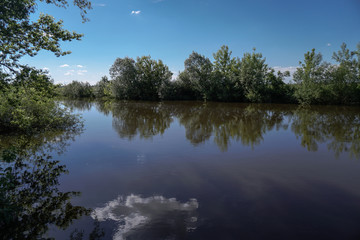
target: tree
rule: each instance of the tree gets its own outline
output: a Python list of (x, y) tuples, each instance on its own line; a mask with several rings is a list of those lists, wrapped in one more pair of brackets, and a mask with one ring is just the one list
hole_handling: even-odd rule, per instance
[[(30, 16), (36, 12), (37, 2), (43, 2), (47, 4), (52, 4), (58, 7), (66, 8), (70, 5), (68, 0), (2, 0), (0, 3), (0, 67), (1, 72), (8, 71), (15, 73), (21, 67), (19, 60), (23, 55), (35, 56), (41, 50), (47, 50), (53, 52), (57, 57), (71, 53), (68, 51), (63, 51), (60, 46), (61, 41), (81, 40), (82, 34), (71, 32), (63, 28), (62, 21), (56, 21), (52, 16), (45, 14), (41, 14), (37, 20), (33, 21)], [(81, 16), (84, 22), (88, 20), (85, 16), (88, 10), (92, 8), (89, 0), (73, 0), (73, 4), (79, 8)]]
[[(347, 47), (345, 43), (342, 43), (340, 51), (334, 52), (332, 57), (339, 65), (332, 66), (330, 76), (329, 75), (330, 83), (331, 99), (337, 103), (350, 103), (355, 102), (359, 100), (357, 86), (360, 82), (360, 67), (359, 63), (360, 53), (360, 42), (358, 45), (358, 51), (350, 51)], [(354, 56), (359, 57), (355, 60)]]
[[(8, 131), (32, 133), (39, 131), (55, 129), (75, 124), (79, 120), (63, 109), (55, 102), (53, 98), (55, 94), (52, 82), (48, 76), (43, 72), (20, 64), (19, 59), (25, 55), (34, 56), (41, 50), (47, 50), (52, 52), (57, 56), (62, 56), (71, 52), (61, 50), (60, 43), (64, 41), (79, 40), (83, 35), (63, 29), (62, 21), (56, 21), (52, 16), (45, 14), (40, 14), (37, 20), (33, 20), (37, 7), (38, 3), (52, 4), (58, 7), (68, 8), (69, 0), (1, 0), (0, 3), (0, 117), (0, 131)], [(79, 8), (83, 21), (87, 21), (85, 15), (91, 7), (89, 0), (73, 0), (74, 5)]]
[(53, 130), (66, 129), (77, 124), (80, 120), (75, 116), (70, 113), (56, 103), (53, 98), (54, 92), (54, 86), (50, 78), (45, 74), (33, 69), (27, 69), (25, 68), (17, 75), (12, 84), (7, 84), (3, 91), (0, 91), (0, 133), (4, 132), (8, 133), (13, 132), (19, 133), (32, 134), (44, 131)]
[(240, 77), (239, 75), (240, 83), (243, 88), (246, 99), (251, 102), (258, 102), (262, 101), (262, 96), (264, 92), (266, 82), (266, 78), (268, 71), (268, 67), (265, 63), (266, 59), (262, 55), (261, 53), (255, 53), (256, 49), (254, 48), (252, 53), (245, 53), (241, 60)]
[(214, 68), (212, 79), (213, 88), (214, 88), (216, 92), (216, 96), (217, 100), (225, 101), (232, 100), (235, 98), (239, 99), (239, 95), (242, 95), (242, 90), (240, 85), (236, 84), (238, 78), (240, 67), (240, 62), (239, 58), (231, 57), (232, 51), (229, 50), (228, 46), (223, 45), (217, 52), (213, 54), (214, 59), (213, 70)]
[(107, 76), (103, 76), (99, 82), (94, 86), (94, 91), (93, 91), (96, 98), (100, 98), (108, 96), (110, 96), (110, 91), (109, 87), (110, 85), (110, 81), (109, 81)]
[(76, 81), (72, 81), (71, 83), (64, 86), (62, 90), (63, 97), (64, 96), (70, 98), (76, 99), (77, 98), (89, 98), (93, 97), (93, 94), (91, 86), (88, 82), (85, 83)]
[(164, 91), (166, 86), (170, 81), (172, 76), (172, 73), (166, 65), (160, 60), (157, 61), (150, 58), (150, 56), (144, 56), (142, 57), (138, 57), (136, 62), (137, 78), (137, 83), (139, 87), (140, 93), (139, 97), (143, 100), (156, 100), (163, 99), (164, 95)]
[(117, 58), (114, 63), (111, 67), (109, 71), (112, 81), (112, 93), (115, 98), (122, 99), (139, 99), (139, 87), (137, 83), (136, 84), (137, 72), (135, 62), (132, 58), (127, 57), (123, 58)]
[(167, 85), (169, 85), (172, 75), (167, 66), (160, 60), (156, 61), (149, 56), (137, 57), (136, 63), (132, 58), (127, 57), (123, 58), (117, 58), (109, 71), (112, 79), (113, 96), (119, 99), (152, 100), (158, 100), (164, 98)]
[(304, 58), (304, 63), (299, 62), (300, 66), (296, 71), (293, 76), (294, 81), (298, 84), (295, 92), (295, 96), (300, 104), (309, 104), (316, 103), (320, 100), (321, 92), (321, 87), (320, 83), (324, 83), (324, 72), (327, 65), (322, 63), (322, 57), (321, 53), (315, 53), (315, 49), (311, 49), (313, 50), (304, 54), (305, 60)]
[(184, 63), (185, 68), (184, 72), (179, 77), (185, 82), (187, 78), (191, 87), (192, 88), (201, 95), (202, 99), (206, 100), (210, 98), (211, 84), (212, 64), (210, 60), (204, 56), (197, 53), (197, 52), (193, 52), (189, 56)]
[(278, 71), (276, 75), (274, 69), (270, 69), (266, 76), (266, 85), (265, 96), (263, 96), (263, 99), (268, 102), (270, 102), (287, 103), (292, 102), (292, 98), (293, 92), (290, 84), (285, 84), (284, 79), (286, 77), (290, 77), (290, 72), (288, 71), (282, 72)]

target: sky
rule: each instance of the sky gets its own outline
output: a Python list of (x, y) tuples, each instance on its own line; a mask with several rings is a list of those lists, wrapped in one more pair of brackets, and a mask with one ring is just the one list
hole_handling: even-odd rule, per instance
[(73, 51), (69, 56), (57, 57), (51, 53), (43, 51), (34, 57), (23, 57), (22, 62), (38, 68), (48, 70), (55, 83), (67, 84), (74, 80), (95, 84), (102, 76), (109, 75), (109, 69), (114, 62), (116, 58), (146, 56), (150, 55), (153, 59), (161, 59), (176, 76), (184, 69), (184, 60), (194, 51), (200, 53), (213, 60), (213, 54), (223, 45), (227, 45), (232, 52), (232, 56), (241, 58), (245, 52), (251, 52), (254, 47), (266, 58), (266, 63), (277, 70), (289, 70), (293, 72), (304, 57), (304, 53), (314, 48), (323, 54), (324, 60), (331, 62), (332, 53), (339, 50), (341, 45), (344, 41), (351, 50), (355, 50), (356, 44), (360, 42), (360, 0), (215, 0), (92, 0), (93, 9), (88, 14), (89, 22), (82, 23), (79, 9), (70, 6), (67, 10), (43, 3), (39, 4), (35, 17), (41, 12), (53, 15), (56, 19), (64, 21), (64, 28), (84, 34), (83, 40), (63, 43), (61, 49)]

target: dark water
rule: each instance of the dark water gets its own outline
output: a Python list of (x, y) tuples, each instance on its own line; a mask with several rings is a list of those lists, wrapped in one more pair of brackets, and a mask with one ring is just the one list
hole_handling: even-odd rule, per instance
[[(303, 109), (290, 105), (262, 105), (180, 102), (151, 103), (145, 102), (88, 102), (74, 101), (64, 103), (83, 116), (85, 129), (82, 133), (62, 134), (50, 136), (39, 136), (41, 144), (32, 144), (32, 152), (38, 152), (42, 148), (67, 169), (57, 174), (59, 185), (46, 190), (64, 193), (79, 191), (82, 195), (69, 197), (73, 205), (91, 209), (88, 216), (77, 209), (78, 216), (72, 211), (63, 210), (68, 216), (66, 230), (58, 230), (56, 226), (46, 230), (43, 236), (69, 240), (71, 234), (88, 239), (91, 232), (96, 233), (103, 239), (360, 239), (360, 107), (346, 107), (326, 106)], [(42, 175), (40, 171), (33, 179), (35, 183), (28, 188), (34, 188)], [(13, 141), (2, 136), (1, 142), (2, 146)], [(30, 222), (36, 226), (38, 217), (34, 215)], [(76, 216), (81, 219), (72, 221)], [(34, 197), (41, 199), (39, 194)]]

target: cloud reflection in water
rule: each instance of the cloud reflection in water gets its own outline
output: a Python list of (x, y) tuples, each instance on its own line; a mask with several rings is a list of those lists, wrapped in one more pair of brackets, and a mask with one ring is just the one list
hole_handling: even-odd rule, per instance
[(197, 223), (196, 210), (199, 205), (197, 199), (190, 199), (188, 202), (182, 203), (175, 198), (166, 198), (162, 196), (156, 196), (145, 198), (143, 198), (139, 195), (132, 195), (134, 194), (125, 197), (120, 196), (116, 199), (108, 202), (104, 207), (94, 209), (91, 215), (94, 219), (96, 218), (100, 221), (112, 220), (118, 222), (118, 228), (112, 239), (119, 240), (125, 239), (129, 236), (141, 237), (143, 233), (148, 239), (162, 237), (171, 238), (171, 235), (181, 235), (196, 229), (196, 221)]

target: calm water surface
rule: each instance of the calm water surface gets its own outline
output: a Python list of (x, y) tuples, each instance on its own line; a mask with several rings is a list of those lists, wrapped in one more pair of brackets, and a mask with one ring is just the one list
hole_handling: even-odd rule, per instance
[(272, 105), (181, 102), (152, 103), (148, 102), (100, 102), (71, 101), (63, 103), (84, 117), (85, 130), (81, 134), (77, 134), (61, 148), (65, 150), (54, 158), (66, 166), (68, 173), (59, 175), (59, 192), (80, 191), (81, 195), (70, 200), (73, 204), (92, 209), (90, 215), (82, 217), (65, 230), (57, 230), (53, 227), (44, 236), (67, 239), (74, 230), (84, 230), (84, 240), (96, 226), (105, 233), (104, 239), (360, 239), (360, 108), (327, 106), (302, 109), (292, 105)]

